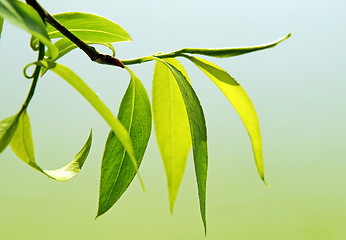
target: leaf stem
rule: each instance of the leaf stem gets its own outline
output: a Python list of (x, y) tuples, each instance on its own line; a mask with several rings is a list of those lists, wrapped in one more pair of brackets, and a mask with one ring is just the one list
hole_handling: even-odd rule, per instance
[(57, 30), (67, 38), (77, 45), (80, 49), (86, 53), (92, 61), (102, 64), (105, 64), (119, 67), (124, 68), (124, 64), (118, 59), (112, 56), (104, 54), (100, 54), (94, 47), (90, 46), (76, 36), (66, 28), (63, 26), (52, 16), (43, 8), (42, 8), (36, 0), (26, 0), (26, 3), (33, 7), (39, 14), (43, 19), (44, 19)]
[[(40, 72), (41, 70), (41, 66), (37, 65), (36, 66), (33, 75), (32, 74), (33, 81), (26, 99), (22, 106), (21, 110), (19, 111), (20, 113), (27, 109), (28, 106), (34, 94), (37, 84), (39, 77)], [(38, 61), (42, 60), (44, 58), (45, 54), (45, 45), (40, 42), (39, 41), (39, 46)]]

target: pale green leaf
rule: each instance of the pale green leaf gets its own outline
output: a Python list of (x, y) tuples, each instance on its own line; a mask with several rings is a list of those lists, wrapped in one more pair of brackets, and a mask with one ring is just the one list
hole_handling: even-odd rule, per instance
[[(178, 192), (185, 170), (187, 157), (191, 147), (191, 137), (189, 123), (184, 101), (178, 85), (172, 72), (164, 63), (157, 61), (155, 66), (153, 83), (152, 86), (152, 97), (154, 124), (157, 142), (161, 155), (166, 173), (168, 189), (170, 210), (172, 214)], [(176, 67), (187, 76), (187, 74), (182, 65), (176, 59), (165, 59), (165, 61)]]
[(185, 48), (178, 51), (176, 52), (181, 53), (196, 54), (208, 56), (221, 58), (232, 57), (248, 53), (266, 49), (274, 47), (278, 44), (287, 39), (292, 35), (288, 33), (288, 35), (276, 41), (262, 45), (256, 46), (247, 47), (233, 48), (216, 49), (200, 48)]
[(231, 103), (234, 107), (242, 120), (247, 130), (251, 140), (256, 164), (258, 172), (261, 178), (265, 184), (264, 173), (263, 156), (262, 151), (262, 143), (258, 117), (252, 102), (244, 90), (235, 79), (230, 76), (227, 72), (214, 64), (207, 61), (203, 59), (186, 55), (185, 57), (190, 60), (208, 76), (223, 93)]
[(3, 27), (3, 18), (0, 17), (0, 38), (1, 40), (1, 36)]
[(0, 0), (0, 17), (4, 18), (11, 23), (23, 29), (28, 32), (35, 37), (45, 45), (47, 46), (50, 52), (50, 56), (54, 59), (58, 56), (58, 50), (52, 43), (46, 30), (46, 27), (39, 15), (32, 7), (20, 1), (14, 0)]
[[(118, 200), (126, 190), (132, 181), (136, 173), (136, 171), (130, 158), (119, 140), (112, 131), (109, 134), (106, 144), (102, 161), (98, 212), (97, 217), (108, 211)], [(131, 76), (131, 80), (122, 101), (119, 109), (118, 118), (128, 131), (133, 142), (134, 151), (137, 162), (136, 163), (139, 167), (148, 143), (151, 132), (152, 121), (151, 114), (151, 108), (149, 98), (145, 89), (141, 82), (134, 74), (131, 70), (127, 69)]]
[[(95, 42), (100, 43), (111, 43), (123, 41), (130, 41), (131, 38), (127, 32), (121, 27), (117, 24), (105, 18), (95, 15), (86, 13), (76, 12), (69, 12), (54, 15), (53, 16), (58, 22), (83, 41)], [(64, 36), (51, 25), (47, 25), (47, 31), (52, 39), (55, 38), (60, 38)]]
[(18, 122), (19, 114), (16, 114), (16, 115), (9, 117), (5, 119), (0, 122), (0, 153), (7, 147), (10, 142), (17, 127)]
[(136, 162), (135, 157), (131, 139), (129, 133), (119, 120), (119, 119), (114, 116), (109, 108), (105, 105), (94, 91), (77, 75), (70, 69), (63, 65), (46, 61), (42, 61), (38, 63), (43, 67), (47, 68), (57, 74), (67, 82), (81, 94), (94, 108), (101, 116), (111, 128), (112, 130), (123, 145), (127, 151), (133, 162)]
[(204, 227), (206, 234), (206, 186), (207, 176), (208, 162), (207, 139), (207, 133), (204, 115), (203, 110), (201, 106), (198, 98), (192, 87), (183, 74), (175, 67), (169, 63), (159, 59), (156, 59), (166, 64), (172, 73), (178, 85), (185, 103), (186, 108), (189, 121), (192, 142), (194, 162), (198, 188), (201, 215)]
[(57, 170), (44, 170), (37, 164), (35, 160), (34, 147), (29, 117), (25, 109), (20, 115), (18, 121), (18, 125), (10, 143), (10, 145), (14, 153), (23, 161), (32, 167), (36, 170), (41, 172), (49, 177), (54, 179), (58, 181), (66, 181), (75, 176), (79, 172), (83, 165), (88, 155), (91, 146), (92, 136), (91, 131), (87, 141), (80, 152), (76, 155), (73, 161), (67, 165)]

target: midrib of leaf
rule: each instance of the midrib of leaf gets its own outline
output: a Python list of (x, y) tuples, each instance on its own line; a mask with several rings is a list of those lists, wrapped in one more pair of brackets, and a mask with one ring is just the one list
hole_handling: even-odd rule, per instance
[[(173, 92), (172, 79), (172, 75), (170, 71), (167, 71), (169, 76), (170, 91), (171, 93), (170, 97), (171, 101), (171, 120), (172, 118), (171, 125), (171, 133), (172, 143), (171, 145), (172, 155), (170, 163), (171, 166), (172, 176), (176, 176), (174, 175), (173, 160), (175, 159), (174, 156), (174, 131), (175, 133), (174, 126), (174, 109)], [(173, 187), (174, 182), (172, 178), (170, 179), (170, 183), (173, 189), (175, 189), (175, 184)], [(172, 214), (173, 210), (171, 207), (171, 212)]]
[[(117, 174), (115, 181), (113, 182), (112, 189), (109, 193), (105, 202), (105, 203), (109, 203), (108, 202), (117, 182), (119, 175), (123, 165), (124, 159), (126, 155), (126, 149), (124, 148), (123, 154), (120, 166), (118, 171)], [(135, 84), (135, 80), (131, 80), (133, 83), (133, 97), (131, 113), (130, 123), (128, 131), (128, 132), (130, 136), (131, 131), (131, 127), (132, 127), (134, 111), (135, 95), (135, 88), (136, 88)], [(109, 174), (108, 179), (112, 176), (110, 175)]]
[[(109, 32), (97, 30), (85, 29), (67, 29), (71, 32), (89, 32), (100, 33), (107, 34), (113, 36), (119, 37), (124, 39), (128, 39), (126, 38), (121, 35)], [(53, 31), (48, 33), (51, 35), (58, 33), (61, 33), (58, 31)], [(60, 37), (56, 37), (59, 38), (60, 38)], [(62, 37), (64, 36), (60, 36)]]

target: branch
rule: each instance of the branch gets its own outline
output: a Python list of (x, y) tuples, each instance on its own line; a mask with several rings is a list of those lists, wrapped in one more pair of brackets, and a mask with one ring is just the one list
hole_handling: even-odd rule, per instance
[(102, 64), (104, 64), (116, 66), (123, 68), (124, 68), (124, 64), (118, 59), (114, 57), (109, 55), (101, 54), (93, 47), (88, 45), (77, 37), (66, 28), (63, 26), (52, 16), (44, 9), (42, 8), (36, 0), (26, 0), (26, 3), (31, 6), (38, 12), (42, 19), (44, 19), (51, 25), (67, 38), (77, 45), (80, 49), (86, 53), (92, 61)]

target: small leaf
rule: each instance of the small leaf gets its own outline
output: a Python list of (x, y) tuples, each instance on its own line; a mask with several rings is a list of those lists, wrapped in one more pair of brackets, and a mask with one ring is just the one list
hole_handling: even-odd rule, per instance
[(58, 54), (58, 50), (52, 43), (46, 30), (46, 27), (39, 15), (32, 7), (20, 1), (14, 0), (0, 0), (0, 17), (2, 17), (33, 35), (35, 37), (45, 45), (47, 46), (53, 59), (55, 59)]
[(185, 57), (192, 61), (195, 65), (203, 71), (214, 83), (223, 93), (235, 108), (243, 122), (247, 130), (251, 140), (256, 164), (258, 172), (261, 178), (264, 182), (266, 184), (264, 177), (264, 170), (262, 148), (262, 143), (260, 129), (257, 114), (253, 105), (250, 99), (247, 94), (234, 78), (231, 77), (226, 71), (215, 65), (203, 59), (195, 57), (185, 55)]
[(10, 143), (10, 145), (13, 151), (17, 156), (19, 158), (30, 166), (51, 178), (58, 181), (66, 181), (70, 179), (76, 175), (82, 167), (87, 157), (90, 150), (92, 138), (92, 133), (91, 131), (87, 141), (80, 152), (76, 155), (73, 161), (67, 165), (57, 170), (44, 170), (35, 162), (34, 148), (32, 136), (30, 120), (28, 115), (25, 110), (19, 115), (18, 125), (16, 130)]
[(19, 115), (20, 114), (16, 114), (16, 115), (9, 117), (5, 119), (0, 122), (0, 153), (7, 147), (10, 142), (17, 127)]
[(95, 92), (77, 75), (71, 70), (65, 66), (60, 64), (44, 61), (40, 61), (38, 64), (52, 71), (61, 77), (80, 93), (94, 108), (101, 116), (107, 123), (111, 128), (117, 137), (123, 145), (134, 162), (136, 162), (133, 148), (131, 139), (129, 133), (119, 120), (114, 116), (109, 108), (103, 103)]
[(3, 18), (0, 17), (0, 38), (1, 40), (1, 36), (3, 27)]
[[(109, 134), (106, 144), (102, 161), (100, 186), (99, 203), (97, 218), (108, 211), (118, 200), (127, 189), (136, 174), (136, 171), (130, 158), (119, 140), (112, 131)], [(152, 123), (150, 102), (146, 91), (140, 80), (137, 78), (131, 70), (127, 69), (131, 76), (131, 80), (121, 103), (118, 115), (120, 121), (128, 131), (131, 137), (135, 154), (137, 167), (140, 165), (150, 137)]]
[[(127, 32), (121, 27), (117, 24), (105, 18), (95, 15), (86, 13), (74, 12), (69, 12), (53, 15), (54, 18), (76, 36), (83, 41), (95, 42), (100, 43), (111, 43), (123, 41), (130, 41), (131, 38)], [(55, 38), (60, 38), (64, 36), (51, 25), (47, 25), (47, 31), (52, 39)]]
[(208, 162), (207, 139), (207, 133), (204, 115), (203, 110), (201, 106), (198, 98), (192, 87), (183, 74), (175, 67), (169, 63), (159, 59), (158, 60), (166, 64), (166, 65), (172, 73), (178, 85), (184, 100), (185, 105), (189, 121), (193, 150), (194, 162), (198, 188), (201, 215), (204, 226), (205, 232), (206, 234), (206, 186), (207, 176)]
[[(191, 141), (190, 128), (186, 109), (182, 95), (174, 76), (169, 68), (164, 63), (157, 61), (155, 66), (153, 83), (152, 86), (152, 97), (154, 124), (157, 142), (161, 155), (165, 169), (167, 180), (169, 199), (170, 210), (172, 214), (178, 192), (185, 170), (187, 157), (191, 148)], [(166, 59), (164, 60), (186, 74), (183, 75), (188, 76), (182, 65), (176, 59)]]
[(247, 47), (233, 48), (216, 49), (198, 48), (185, 48), (178, 51), (180, 53), (196, 54), (208, 56), (221, 58), (232, 57), (252, 52), (266, 49), (274, 47), (278, 44), (287, 39), (292, 35), (288, 33), (288, 35), (277, 41), (262, 45), (258, 46)]

